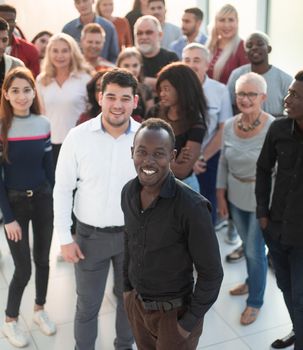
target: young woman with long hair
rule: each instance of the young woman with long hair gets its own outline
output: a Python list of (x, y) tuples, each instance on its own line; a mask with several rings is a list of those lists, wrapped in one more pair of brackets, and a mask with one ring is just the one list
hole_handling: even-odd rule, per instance
[(156, 87), (160, 102), (150, 111), (149, 116), (162, 118), (172, 126), (176, 137), (176, 142), (175, 147), (177, 151), (176, 161), (171, 164), (172, 171), (174, 172), (175, 176), (188, 184), (194, 189), (199, 192), (199, 186), (198, 181), (192, 170), (194, 164), (200, 154), (201, 146), (207, 127), (207, 107), (201, 84), (197, 76), (192, 69), (183, 63), (175, 62), (166, 66), (158, 73)]
[(245, 64), (249, 63), (248, 59), (245, 52), (243, 40), (238, 36), (238, 14), (236, 8), (230, 4), (226, 4), (216, 13), (215, 20), (212, 26), (211, 33), (206, 44), (212, 56), (207, 73), (209, 77), (226, 84), (231, 73), (234, 69)]
[(128, 21), (126, 18), (113, 16), (114, 6), (114, 0), (98, 0), (96, 4), (96, 13), (101, 16), (112, 22), (117, 32), (118, 37), (118, 41), (120, 50), (126, 47), (131, 47), (133, 43), (130, 26)]
[(14, 261), (15, 269), (13, 277), (9, 287), (7, 304), (5, 312), (6, 316), (3, 328), (4, 333), (12, 345), (19, 347), (25, 346), (28, 342), (18, 323), (19, 310), (23, 293), (31, 274), (31, 258), (29, 242), (29, 221), (32, 221), (33, 235), (33, 255), (36, 271), (36, 295), (34, 309), (34, 322), (38, 324), (42, 332), (48, 335), (53, 335), (57, 331), (54, 323), (50, 321), (44, 309), (46, 298), (49, 274), (49, 257), (53, 228), (52, 189), (54, 182), (54, 176), (50, 137), (50, 124), (47, 118), (42, 116), (32, 73), (27, 68), (19, 67), (9, 72), (5, 78), (2, 88), (2, 95), (0, 107), (0, 175), (0, 206), (3, 213), (6, 238)]

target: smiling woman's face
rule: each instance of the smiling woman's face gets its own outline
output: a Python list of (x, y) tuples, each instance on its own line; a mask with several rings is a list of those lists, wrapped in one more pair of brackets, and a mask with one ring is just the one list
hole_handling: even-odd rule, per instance
[(216, 19), (216, 25), (217, 33), (221, 38), (225, 40), (232, 40), (237, 33), (238, 29), (238, 21), (237, 16), (235, 12), (230, 12), (223, 15), (222, 16), (218, 15)]

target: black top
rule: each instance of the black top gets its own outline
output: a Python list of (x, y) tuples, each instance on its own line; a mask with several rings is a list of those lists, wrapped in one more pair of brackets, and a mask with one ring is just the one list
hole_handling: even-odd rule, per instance
[(129, 23), (131, 30), (132, 38), (134, 43), (134, 25), (138, 18), (142, 16), (141, 10), (138, 9), (134, 9), (127, 13), (126, 16), (125, 16)]
[[(205, 314), (217, 298), (222, 280), (223, 275), (217, 239), (212, 226), (210, 214), (210, 204), (206, 199), (175, 178), (170, 172), (162, 186), (159, 197), (145, 211), (141, 210), (140, 192), (142, 188), (137, 177), (125, 185), (122, 191), (122, 208), (125, 218), (125, 252), (124, 273), (125, 291), (134, 289), (143, 297), (159, 301), (163, 301), (181, 297), (192, 296), (188, 309), (180, 321), (180, 325), (188, 331), (192, 330), (196, 324)], [(198, 276), (195, 286), (193, 275), (193, 263), (197, 271)]]
[(178, 61), (179, 59), (175, 52), (174, 52), (161, 48), (159, 52), (156, 56), (152, 57), (146, 57), (142, 54), (143, 60), (143, 75), (146, 77), (156, 77), (157, 74), (162, 68), (163, 67), (172, 62)]
[[(270, 217), (270, 223), (276, 227), (280, 226), (280, 230), (270, 230), (272, 238), (279, 239), (284, 243), (294, 246), (297, 245), (303, 246), (303, 233), (302, 229), (303, 225), (303, 134), (299, 129), (296, 122), (289, 118), (279, 118), (271, 124), (269, 129), (261, 152), (257, 164), (256, 194), (257, 204), (257, 217)], [(272, 171), (277, 161), (277, 172), (273, 192), (271, 204), (270, 201), (272, 186)], [(281, 225), (274, 225), (279, 222)]]
[[(3, 56), (2, 59), (0, 62), (0, 88), (1, 90), (2, 86), (4, 80), (5, 74), (5, 60)], [(1, 95), (1, 91), (0, 93)]]

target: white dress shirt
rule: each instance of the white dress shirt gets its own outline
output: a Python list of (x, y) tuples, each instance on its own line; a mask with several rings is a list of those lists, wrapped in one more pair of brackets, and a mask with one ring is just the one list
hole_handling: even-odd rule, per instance
[(53, 144), (62, 144), (69, 130), (75, 126), (81, 114), (86, 110), (87, 96), (86, 85), (91, 78), (90, 74), (84, 73), (80, 73), (76, 74), (71, 74), (61, 87), (54, 78), (49, 85), (46, 86), (41, 83), (41, 76), (37, 76), (37, 88), (43, 103), (45, 110), (45, 114), (50, 121), (51, 125), (51, 140)]
[(128, 181), (137, 176), (131, 156), (131, 151), (134, 135), (140, 124), (131, 119), (129, 128), (126, 132), (117, 138), (113, 137), (103, 129), (101, 121), (103, 116), (98, 116), (72, 129), (68, 134), (61, 148), (56, 169), (56, 178), (54, 190), (54, 228), (59, 237), (61, 244), (68, 244), (72, 242), (70, 228), (72, 223), (71, 214), (73, 199), (73, 189), (77, 189), (75, 197), (73, 210), (78, 220), (86, 224), (97, 227), (124, 226), (124, 219), (120, 204), (121, 190)]

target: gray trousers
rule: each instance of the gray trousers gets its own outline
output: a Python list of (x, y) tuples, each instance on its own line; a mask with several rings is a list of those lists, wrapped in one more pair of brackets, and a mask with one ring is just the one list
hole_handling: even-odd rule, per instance
[(134, 341), (130, 326), (124, 309), (123, 298), (123, 264), (124, 236), (123, 232), (117, 233), (110, 233), (98, 232), (85, 226), (77, 221), (76, 240), (86, 258), (75, 265), (75, 271), (77, 294), (77, 301), (74, 328), (74, 333), (76, 344), (75, 350), (94, 350), (97, 336), (98, 322), (98, 315), (102, 302), (110, 264), (112, 260), (114, 273), (114, 293), (117, 298), (116, 321), (116, 337), (114, 344), (116, 350), (120, 350), (131, 349)]

